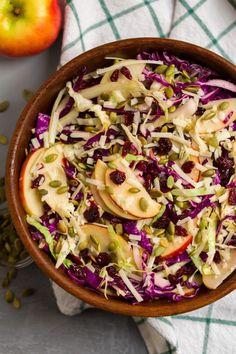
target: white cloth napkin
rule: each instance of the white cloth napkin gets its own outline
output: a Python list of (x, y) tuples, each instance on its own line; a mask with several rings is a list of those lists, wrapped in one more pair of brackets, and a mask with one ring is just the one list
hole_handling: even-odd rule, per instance
[[(61, 60), (61, 66), (82, 52), (104, 43), (125, 38), (151, 36), (176, 38), (197, 44), (215, 51), (229, 60), (236, 63), (236, 21), (235, 0), (146, 0), (142, 1), (136, 0), (67, 0), (65, 11), (65, 22)], [(134, 318), (143, 337), (150, 354), (227, 354), (236, 353), (236, 294), (232, 293), (214, 304), (193, 312), (177, 316), (158, 318)], [(74, 315), (79, 313), (90, 306), (73, 297), (54, 283), (53, 288), (58, 306), (61, 312), (67, 315)]]

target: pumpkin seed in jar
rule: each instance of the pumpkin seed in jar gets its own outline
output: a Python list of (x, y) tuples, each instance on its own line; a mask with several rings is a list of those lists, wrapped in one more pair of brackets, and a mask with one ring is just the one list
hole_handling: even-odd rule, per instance
[(28, 288), (24, 289), (22, 293), (22, 297), (29, 297), (35, 294), (36, 290), (33, 288)]
[(4, 102), (0, 102), (0, 113), (2, 113), (6, 111), (9, 107), (9, 101), (2, 101)]
[(14, 293), (9, 289), (7, 289), (4, 296), (6, 301), (9, 303), (11, 303), (13, 301), (14, 297)]
[(0, 144), (5, 145), (8, 143), (8, 139), (5, 135), (1, 134), (0, 135)]
[(12, 304), (15, 309), (19, 309), (21, 307), (21, 303), (20, 299), (16, 298), (15, 296), (14, 299), (12, 303)]

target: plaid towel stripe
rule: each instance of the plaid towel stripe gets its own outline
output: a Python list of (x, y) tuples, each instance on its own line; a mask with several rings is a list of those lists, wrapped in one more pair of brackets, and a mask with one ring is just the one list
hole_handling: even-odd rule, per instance
[[(132, 37), (143, 37), (147, 36), (168, 37), (179, 39), (195, 43), (214, 51), (231, 61), (236, 63), (236, 49), (235, 45), (236, 31), (236, 0), (230, 0), (92, 0), (67, 0), (67, 5), (65, 11), (65, 24), (61, 62), (63, 64), (82, 52), (98, 45), (120, 39)], [(235, 294), (231, 294), (212, 305), (186, 314), (162, 318), (134, 318), (146, 344), (149, 354), (230, 354), (235, 352), (236, 344), (236, 317)], [(90, 306), (76, 299), (53, 283), (54, 291), (58, 306), (62, 313), (69, 315), (74, 315), (90, 307)]]
[[(123, 38), (146, 36), (170, 37), (192, 42), (203, 46), (216, 52), (232, 62), (236, 62), (235, 55), (234, 39), (236, 36), (236, 23), (235, 14), (236, 4), (235, 0), (202, 0), (198, 1), (194, 0), (145, 0), (141, 1), (135, 0), (123, 1), (105, 0), (90, 0), (86, 1), (86, 9), (83, 2), (79, 0), (67, 0), (66, 17), (61, 63), (62, 64), (71, 59), (76, 55), (97, 45)], [(79, 16), (80, 12), (84, 16)], [(91, 16), (94, 12), (95, 16)], [(131, 20), (135, 17), (135, 21)]]

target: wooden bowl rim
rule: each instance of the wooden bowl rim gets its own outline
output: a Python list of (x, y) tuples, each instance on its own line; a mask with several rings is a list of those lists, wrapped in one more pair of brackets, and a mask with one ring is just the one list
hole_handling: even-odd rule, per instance
[(115, 52), (118, 47), (120, 52), (129, 49), (133, 49), (141, 46), (149, 48), (158, 47), (162, 49), (166, 47), (168, 51), (183, 50), (183, 56), (187, 56), (193, 52), (200, 55), (206, 60), (216, 62), (218, 67), (222, 67), (236, 77), (236, 69), (234, 65), (218, 55), (208, 50), (193, 44), (171, 39), (163, 39), (148, 37), (143, 38), (133, 38), (109, 43), (99, 46), (81, 54), (69, 62), (52, 75), (49, 78), (39, 89), (33, 98), (27, 105), (20, 116), (10, 143), (9, 148), (6, 165), (6, 191), (9, 208), (12, 218), (14, 224), (22, 241), (36, 263), (47, 275), (51, 279), (68, 292), (83, 301), (104, 310), (126, 315), (150, 317), (174, 315), (194, 310), (206, 305), (208, 305), (228, 294), (236, 288), (236, 274), (231, 275), (218, 289), (212, 291), (204, 289), (199, 295), (192, 299), (187, 299), (180, 302), (169, 302), (166, 300), (160, 300), (134, 305), (118, 299), (107, 299), (102, 295), (73, 283), (71, 279), (59, 270), (55, 269), (54, 265), (47, 255), (40, 250), (37, 245), (31, 238), (24, 218), (20, 216), (23, 209), (19, 202), (19, 192), (17, 182), (19, 177), (16, 170), (15, 162), (17, 155), (17, 150), (22, 138), (26, 124), (32, 120), (31, 114), (32, 108), (46, 93), (46, 91), (54, 86), (60, 76), (66, 74), (68, 67), (76, 68), (81, 66), (81, 62), (89, 60), (102, 52), (108, 55), (108, 53)]

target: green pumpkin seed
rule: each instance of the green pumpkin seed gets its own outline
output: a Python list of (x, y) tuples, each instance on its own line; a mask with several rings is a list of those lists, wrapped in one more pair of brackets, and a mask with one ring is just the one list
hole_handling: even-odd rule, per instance
[(78, 250), (81, 251), (87, 248), (88, 244), (88, 242), (87, 241), (83, 241), (81, 242), (80, 242), (78, 246)]
[(77, 180), (73, 179), (72, 178), (69, 182), (70, 186), (76, 187), (80, 184), (79, 183)]
[(139, 206), (142, 211), (146, 212), (148, 208), (148, 204), (147, 200), (143, 197), (139, 199)]
[(14, 297), (14, 293), (9, 289), (7, 289), (5, 293), (5, 297), (4, 295), (6, 301), (9, 303), (11, 303), (13, 301)]
[(4, 246), (8, 253), (12, 252), (11, 251), (11, 247), (7, 241)]
[(66, 233), (67, 231), (67, 229), (65, 223), (62, 221), (60, 221), (57, 226), (58, 231), (60, 231), (62, 233)]
[(202, 240), (202, 233), (200, 230), (195, 237), (195, 241), (196, 243), (200, 243)]
[(132, 187), (127, 190), (131, 193), (139, 193), (140, 191), (140, 189), (135, 187)]
[(22, 94), (24, 98), (27, 102), (33, 97), (34, 93), (31, 91), (27, 89), (24, 89), (22, 93)]
[(143, 146), (147, 145), (147, 140), (143, 137), (141, 137), (143, 136), (139, 137), (139, 139), (142, 145)]
[(0, 102), (0, 113), (2, 113), (6, 111), (9, 107), (9, 101), (2, 101), (4, 102)]
[(186, 79), (190, 80), (190, 76), (188, 74), (186, 70), (182, 70), (182, 74)]
[(117, 248), (117, 244), (116, 246), (115, 241), (114, 243), (113, 241), (109, 243), (108, 248), (109, 251), (113, 251)]
[(105, 186), (105, 191), (109, 194), (114, 194), (114, 189), (110, 186)]
[(169, 234), (170, 235), (174, 235), (175, 233), (175, 224), (171, 221), (170, 220), (168, 227), (167, 226), (167, 230)]
[(120, 223), (118, 223), (115, 227), (116, 233), (120, 235), (124, 234), (123, 233), (123, 225)]
[(176, 65), (172, 64), (166, 69), (165, 74), (167, 76), (172, 76), (174, 74), (175, 70), (175, 66)]
[(211, 112), (207, 113), (204, 117), (203, 115), (202, 120), (209, 120), (213, 118), (214, 116), (215, 118), (216, 113), (214, 112)]
[(176, 106), (172, 105), (168, 110), (169, 113), (172, 113), (176, 111)]
[(56, 245), (55, 246), (55, 253), (58, 254), (59, 254), (62, 248), (62, 238), (58, 238), (60, 239), (58, 240)]
[(166, 249), (166, 247), (160, 246), (158, 246), (155, 250), (154, 248), (153, 255), (154, 257), (158, 257), (162, 254), (163, 254)]
[(216, 137), (214, 136), (211, 137), (206, 139), (208, 144), (216, 148), (219, 146), (219, 143)]
[(28, 288), (24, 289), (22, 293), (22, 297), (29, 297), (35, 294), (36, 290), (33, 288)]
[(4, 288), (8, 287), (9, 283), (9, 281), (8, 277), (5, 277), (2, 282), (2, 287)]
[(61, 181), (57, 180), (52, 180), (54, 181), (50, 181), (49, 186), (53, 188), (57, 188), (61, 186), (62, 182), (61, 184)]
[(111, 123), (116, 123), (117, 119), (117, 113), (115, 112), (111, 112), (110, 115), (110, 119)]
[(78, 168), (79, 166), (82, 170), (86, 170), (86, 168), (87, 168), (85, 164), (81, 162), (79, 162), (78, 164)]
[(144, 230), (148, 235), (152, 235), (153, 233), (151, 227), (146, 224), (145, 224), (143, 228)]
[(193, 128), (192, 124), (187, 124), (184, 129), (185, 134), (186, 133), (189, 133), (192, 129)]
[(113, 147), (112, 151), (113, 153), (114, 154), (118, 153), (120, 149), (120, 146), (117, 142)]
[(218, 110), (223, 111), (229, 108), (230, 104), (228, 101), (224, 101), (218, 106)]
[(48, 163), (54, 162), (57, 158), (58, 156), (59, 155), (54, 153), (52, 154), (51, 154), (45, 157), (45, 162)]
[(152, 198), (157, 198), (162, 196), (162, 192), (161, 191), (152, 189), (149, 193)]
[(205, 171), (202, 173), (202, 176), (207, 177), (213, 177), (211, 176), (215, 175), (215, 170), (213, 169), (209, 169)]
[(168, 160), (168, 158), (161, 158), (159, 161), (160, 166), (161, 165), (163, 165), (167, 164)]
[(173, 188), (175, 180), (174, 182), (174, 180), (173, 176), (169, 176), (167, 179), (167, 186), (169, 189)]
[(165, 233), (165, 229), (159, 229), (154, 232), (154, 236), (158, 237), (159, 236), (163, 235)]
[(174, 235), (168, 234), (167, 232), (167, 238), (169, 242), (172, 242), (174, 239)]
[(185, 209), (189, 208), (189, 203), (186, 201), (175, 201), (175, 206), (176, 204), (179, 208), (183, 209)]
[(16, 278), (17, 273), (17, 269), (15, 268), (11, 268), (7, 273), (7, 277), (9, 280), (10, 281), (14, 279), (15, 278)]
[(45, 189), (40, 189), (38, 190), (40, 195), (40, 196), (44, 196), (48, 194), (48, 191)]
[(174, 92), (172, 88), (173, 87), (166, 87), (164, 90), (165, 94), (168, 99), (172, 98), (174, 94)]
[(161, 238), (160, 242), (160, 246), (164, 247), (168, 247), (169, 243), (168, 239), (164, 237), (162, 238)]
[(68, 229), (68, 233), (70, 237), (74, 237), (75, 236), (75, 232), (73, 227), (69, 227)]
[(174, 152), (169, 156), (169, 160), (174, 161), (178, 160), (179, 156), (178, 153)]
[(12, 304), (15, 309), (19, 309), (21, 307), (21, 303), (20, 299), (19, 299), (15, 297)]
[(164, 133), (168, 132), (168, 127), (167, 126), (163, 126), (161, 129), (161, 132), (165, 132)]
[(160, 65), (156, 67), (154, 71), (156, 73), (161, 74), (165, 73), (166, 69), (167, 71), (168, 66), (166, 65)]
[(200, 87), (198, 86), (194, 86), (192, 87), (186, 87), (184, 90), (188, 92), (195, 93), (197, 93), (199, 91)]
[(67, 186), (63, 186), (57, 189), (57, 194), (63, 194), (67, 192), (68, 191), (68, 187)]
[(0, 144), (5, 145), (8, 143), (8, 139), (5, 135), (1, 134), (0, 135)]

